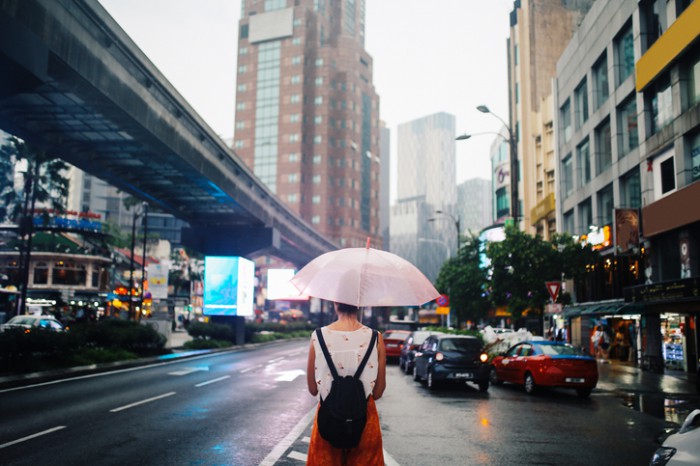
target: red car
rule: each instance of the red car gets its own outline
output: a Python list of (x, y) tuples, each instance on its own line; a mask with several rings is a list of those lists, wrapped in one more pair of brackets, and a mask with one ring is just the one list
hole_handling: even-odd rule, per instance
[(386, 351), (386, 355), (387, 359), (399, 359), (403, 345), (406, 338), (411, 332), (402, 330), (388, 330), (383, 335), (383, 339)]
[(491, 384), (499, 384), (505, 382), (523, 385), (528, 394), (533, 394), (538, 386), (570, 388), (575, 389), (580, 397), (588, 397), (597, 384), (598, 378), (598, 371), (595, 358), (584, 354), (579, 350), (570, 345), (552, 341), (525, 341), (515, 345), (505, 352), (495, 357), (492, 362), (491, 379)]

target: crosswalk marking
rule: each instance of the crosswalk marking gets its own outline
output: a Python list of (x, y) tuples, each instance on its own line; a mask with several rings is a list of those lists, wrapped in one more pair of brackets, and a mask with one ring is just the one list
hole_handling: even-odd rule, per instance
[(288, 458), (295, 459), (297, 460), (306, 462), (307, 458), (307, 455), (296, 451), (291, 451), (287, 456)]

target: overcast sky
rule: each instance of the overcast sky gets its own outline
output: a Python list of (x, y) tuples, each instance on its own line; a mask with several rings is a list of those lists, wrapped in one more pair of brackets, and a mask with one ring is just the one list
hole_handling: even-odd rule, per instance
[[(478, 112), (475, 107), (483, 103), (504, 119), (508, 116), (506, 42), (509, 31), (509, 15), (513, 0), (366, 0), (366, 48), (374, 61), (374, 85), (380, 97), (380, 115), (392, 132), (392, 164), (396, 162), (396, 125), (439, 112), (448, 112), (456, 117), (457, 133), (498, 131), (501, 123), (493, 116)], [(157, 67), (212, 128), (223, 138), (233, 138), (236, 80), (237, 26), (240, 15), (240, 0), (100, 0), (100, 2)], [(484, 135), (457, 142), (457, 183), (476, 177), (491, 179), (488, 153), (493, 137)], [(395, 196), (395, 179), (392, 179), (392, 200)]]

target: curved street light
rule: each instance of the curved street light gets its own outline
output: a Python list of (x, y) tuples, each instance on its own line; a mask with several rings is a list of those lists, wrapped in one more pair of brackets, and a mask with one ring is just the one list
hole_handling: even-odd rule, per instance
[[(477, 110), (483, 113), (487, 113), (492, 115), (500, 121), (508, 131), (508, 138), (499, 133), (494, 133), (499, 135), (505, 139), (509, 146), (510, 152), (510, 164), (511, 204), (511, 216), (517, 228), (518, 225), (519, 214), (518, 193), (519, 173), (517, 155), (517, 139), (509, 125), (499, 116), (491, 111), (486, 105), (478, 105)], [(455, 140), (465, 140), (475, 135), (492, 133), (494, 132), (488, 132), (484, 133), (464, 134), (456, 137)]]

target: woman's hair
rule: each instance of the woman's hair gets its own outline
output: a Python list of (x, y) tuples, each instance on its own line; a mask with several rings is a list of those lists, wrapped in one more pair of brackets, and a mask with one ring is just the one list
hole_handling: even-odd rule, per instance
[(356, 314), (359, 310), (360, 309), (356, 306), (344, 303), (336, 303), (337, 305), (337, 312), (344, 314)]

